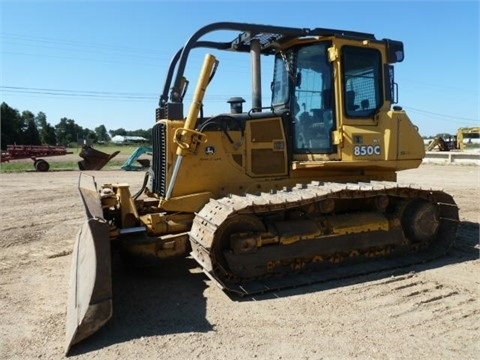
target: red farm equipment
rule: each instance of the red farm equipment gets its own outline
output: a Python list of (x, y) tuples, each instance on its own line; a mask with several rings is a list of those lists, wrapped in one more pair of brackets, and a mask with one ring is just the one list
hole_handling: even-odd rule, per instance
[(35, 171), (44, 172), (48, 171), (50, 167), (49, 163), (42, 158), (44, 157), (59, 156), (73, 153), (71, 152), (67, 152), (67, 148), (65, 146), (33, 145), (7, 145), (6, 151), (2, 150), (0, 159), (2, 163), (12, 160), (31, 158), (34, 162)]

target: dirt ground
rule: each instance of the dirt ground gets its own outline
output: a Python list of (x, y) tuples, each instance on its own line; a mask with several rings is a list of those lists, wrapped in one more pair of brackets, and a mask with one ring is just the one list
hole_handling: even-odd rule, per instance
[[(399, 182), (430, 188), (441, 188), (454, 195), (460, 209), (461, 223), (455, 246), (448, 256), (430, 263), (399, 270), (303, 287), (253, 298), (239, 299), (229, 297), (210, 281), (192, 260), (186, 259), (171, 267), (153, 271), (140, 275), (119, 271), (114, 278), (114, 317), (101, 331), (75, 348), (71, 357), (77, 359), (378, 359), (480, 359), (480, 269), (479, 252), (480, 166), (461, 166), (423, 165), (418, 169), (399, 173)], [(76, 187), (78, 171), (0, 174), (0, 359), (60, 359), (64, 357), (64, 333), (66, 305), (72, 246), (84, 215)], [(134, 192), (142, 184), (143, 172), (100, 171), (93, 172), (99, 184), (118, 181), (131, 183)]]

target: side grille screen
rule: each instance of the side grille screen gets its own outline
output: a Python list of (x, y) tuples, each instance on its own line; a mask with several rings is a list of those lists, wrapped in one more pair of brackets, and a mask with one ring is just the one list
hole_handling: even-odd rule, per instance
[(152, 165), (153, 173), (152, 191), (156, 193), (162, 197), (165, 197), (166, 189), (167, 167), (166, 130), (166, 125), (163, 123), (158, 123), (153, 126), (152, 132), (153, 144), (153, 161)]

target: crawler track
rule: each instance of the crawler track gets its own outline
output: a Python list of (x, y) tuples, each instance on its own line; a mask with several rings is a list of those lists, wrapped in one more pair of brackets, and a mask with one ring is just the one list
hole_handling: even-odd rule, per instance
[(270, 193), (261, 193), (257, 195), (233, 196), (209, 201), (196, 216), (189, 234), (192, 247), (192, 255), (202, 266), (205, 272), (224, 289), (242, 295), (248, 295), (375, 272), (429, 261), (445, 254), (454, 241), (458, 224), (458, 209), (452, 197), (441, 190), (426, 190), (389, 182), (379, 182), (347, 184), (313, 182), (308, 184)]

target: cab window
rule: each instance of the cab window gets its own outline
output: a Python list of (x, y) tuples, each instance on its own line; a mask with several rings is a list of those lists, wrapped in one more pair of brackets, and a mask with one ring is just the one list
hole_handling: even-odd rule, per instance
[(359, 118), (370, 118), (379, 110), (383, 103), (382, 74), (382, 67), (381, 54), (378, 50), (348, 46), (343, 46), (342, 51), (343, 77), (344, 101), (344, 111), (348, 117)]

